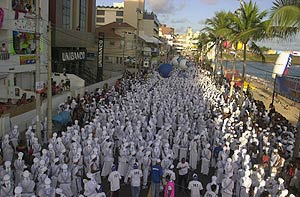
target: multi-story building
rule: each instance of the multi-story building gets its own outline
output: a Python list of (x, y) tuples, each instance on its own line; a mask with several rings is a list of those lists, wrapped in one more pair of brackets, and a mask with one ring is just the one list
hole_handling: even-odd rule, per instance
[(145, 0), (124, 0), (124, 21), (135, 28), (139, 29), (138, 26), (138, 21), (142, 20), (142, 13), (146, 12), (145, 11)]
[(136, 54), (135, 33), (136, 29), (130, 25), (126, 23), (119, 23), (115, 22), (96, 28), (96, 33), (104, 38), (103, 56), (103, 64), (105, 65), (104, 70), (104, 77), (110, 76), (112, 72), (116, 72), (123, 71), (127, 65), (129, 65), (135, 56)]
[(96, 0), (50, 0), (50, 20), (52, 24), (52, 68), (53, 72), (65, 72), (74, 74), (86, 80), (86, 83), (93, 83), (97, 81), (96, 77), (97, 69), (97, 40), (95, 34), (96, 4)]
[[(129, 25), (135, 29), (135, 40), (133, 40), (135, 52), (134, 56), (137, 62), (140, 66), (144, 62), (149, 62), (152, 60), (158, 62), (157, 57), (159, 56), (159, 44), (162, 42), (158, 39), (159, 37), (159, 30), (160, 24), (158, 19), (154, 12), (149, 13), (145, 11), (145, 0), (124, 0), (124, 3), (116, 4), (116, 3), (112, 6), (97, 6), (97, 19), (96, 25), (99, 26), (108, 25), (112, 23), (119, 23), (123, 22)], [(112, 57), (115, 55), (111, 54), (110, 56)], [(153, 58), (153, 57), (157, 58), (155, 60)]]
[(164, 44), (161, 45), (160, 51), (161, 59), (166, 62), (169, 62), (175, 54), (175, 49), (173, 46), (173, 45), (175, 38), (175, 30), (173, 27), (169, 27), (165, 24), (164, 24), (160, 26), (159, 31), (159, 36), (161, 40), (162, 40)]
[(175, 29), (172, 27), (168, 27), (166, 24), (162, 24), (159, 29), (159, 37), (161, 37), (165, 39), (170, 46), (173, 46), (173, 44), (175, 37)]
[(124, 3), (114, 3), (113, 6), (97, 6), (96, 13), (96, 25), (97, 27), (109, 24), (110, 23), (116, 22), (119, 23), (123, 23), (124, 19)]
[(176, 38), (173, 44), (179, 54), (180, 53), (184, 56), (192, 56), (196, 54), (198, 50), (198, 45), (197, 47), (198, 41), (197, 37), (198, 38), (200, 34), (200, 32), (198, 31), (194, 33), (191, 27), (189, 27), (186, 32), (187, 33), (176, 35)]
[[(25, 92), (27, 96), (27, 98), (34, 95), (36, 80), (35, 82), (36, 68), (36, 63), (39, 62), (40, 66), (41, 81), (46, 82), (47, 71), (46, 67), (48, 63), (47, 55), (49, 46), (47, 33), (48, 25), (48, 1), (40, 1), (40, 12), (36, 12), (36, 0), (30, 0), (18, 1), (16, 0), (0, 0), (0, 42), (1, 46), (0, 57), (0, 99), (5, 102), (10, 97), (13, 101), (16, 99), (20, 99)], [(40, 42), (40, 50), (39, 60), (36, 54), (37, 50), (36, 45), (38, 38)], [(37, 20), (38, 13), (40, 13), (41, 19)], [(42, 36), (35, 36), (38, 34)]]

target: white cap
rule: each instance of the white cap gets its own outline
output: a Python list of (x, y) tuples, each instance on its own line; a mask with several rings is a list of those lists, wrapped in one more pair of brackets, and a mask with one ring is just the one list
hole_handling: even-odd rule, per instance
[(23, 173), (23, 177), (27, 178), (27, 176), (28, 178), (30, 174), (28, 170), (25, 170)]
[(5, 161), (4, 165), (6, 166), (4, 167), (10, 167), (11, 166), (11, 162), (9, 161)]
[(63, 190), (61, 188), (57, 188), (56, 190), (56, 194), (63, 194)]
[(3, 181), (9, 181), (10, 179), (10, 177), (7, 173), (5, 176), (4, 174)]
[(19, 152), (18, 155), (18, 157), (23, 157), (24, 153), (23, 152)]
[(63, 170), (69, 169), (68, 168), (67, 164), (63, 164), (62, 167)]
[(14, 189), (15, 194), (21, 194), (22, 192), (22, 187), (18, 186)]
[(44, 182), (46, 185), (50, 185), (51, 183), (51, 179), (47, 178), (46, 178)]

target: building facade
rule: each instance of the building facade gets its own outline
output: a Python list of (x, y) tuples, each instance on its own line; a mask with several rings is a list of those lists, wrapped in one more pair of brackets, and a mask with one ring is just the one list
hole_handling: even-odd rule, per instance
[(199, 37), (200, 33), (199, 31), (195, 32), (194, 33), (191, 27), (189, 27), (186, 32), (187, 33), (176, 35), (173, 45), (176, 48), (177, 52), (184, 56), (193, 56), (197, 54), (198, 50), (198, 42), (199, 42), (197, 38)]
[(96, 25), (97, 27), (109, 24), (110, 23), (116, 22), (119, 23), (123, 23), (124, 21), (124, 3), (114, 3), (114, 5), (112, 6), (97, 6), (96, 13)]
[(135, 33), (136, 29), (130, 25), (126, 23), (120, 23), (114, 22), (97, 28), (95, 33), (104, 38), (103, 58), (103, 62), (104, 68), (103, 66), (104, 74), (105, 78), (109, 77), (111, 72), (123, 72), (126, 67), (130, 66), (133, 62), (133, 58), (136, 54), (135, 46), (136, 48), (135, 39)]
[(145, 1), (143, 0), (124, 0), (124, 21), (135, 28), (139, 29), (138, 26), (138, 21), (142, 18), (141, 15), (141, 14), (145, 12)]
[(50, 19), (52, 26), (52, 72), (64, 72), (74, 74), (85, 80), (87, 84), (95, 83), (97, 80), (97, 40), (95, 34), (96, 4), (96, 0), (50, 0)]
[[(36, 0), (26, 0), (22, 1), (12, 0), (0, 0), (0, 26), (0, 41), (1, 45), (0, 58), (0, 100), (6, 102), (8, 98), (15, 100), (20, 99), (25, 92), (27, 97), (34, 96), (35, 84), (35, 77), (36, 63), (40, 61), (41, 79), (42, 82), (46, 82), (48, 58), (47, 58), (49, 42), (47, 33), (48, 27), (48, 1), (40, 1), (40, 12), (41, 19), (37, 21)], [(37, 51), (36, 46), (36, 42), (39, 38), (40, 44), (40, 51), (39, 60), (36, 54)]]

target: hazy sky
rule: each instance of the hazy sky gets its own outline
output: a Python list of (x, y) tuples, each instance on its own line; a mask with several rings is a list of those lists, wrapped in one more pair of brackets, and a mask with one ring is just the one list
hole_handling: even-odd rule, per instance
[[(146, 11), (154, 11), (158, 16), (160, 22), (175, 27), (176, 33), (182, 33), (186, 31), (187, 27), (192, 27), (194, 31), (203, 29), (203, 24), (206, 19), (214, 16), (215, 12), (220, 11), (232, 11), (236, 10), (239, 6), (239, 0), (146, 0)], [(265, 44), (266, 45), (276, 49), (285, 50), (300, 50), (297, 45), (300, 45), (300, 39), (297, 41), (287, 41), (281, 42), (277, 40), (273, 40)], [(251, 0), (254, 2), (257, 4), (261, 11), (264, 10), (269, 10), (272, 6), (272, 0)], [(97, 5), (111, 5), (115, 2), (124, 2), (121, 0), (97, 0)], [(251, 1), (249, 0), (245, 0), (246, 2)], [(299, 43), (296, 45), (295, 43)]]

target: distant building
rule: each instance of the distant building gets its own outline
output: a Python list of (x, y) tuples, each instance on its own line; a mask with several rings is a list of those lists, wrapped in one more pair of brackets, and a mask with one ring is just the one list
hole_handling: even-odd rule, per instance
[(50, 19), (53, 27), (52, 30), (52, 58), (53, 64), (52, 68), (53, 72), (62, 72), (66, 71), (68, 73), (74, 74), (86, 80), (87, 84), (96, 82), (97, 64), (97, 60), (96, 56), (97, 50), (97, 41), (95, 36), (96, 0), (50, 0)]
[(173, 35), (175, 34), (175, 29), (173, 27), (169, 27), (165, 24), (163, 24), (161, 25), (159, 31), (160, 29), (160, 36)]
[(191, 27), (189, 27), (186, 32), (187, 33), (177, 35), (173, 44), (179, 54), (180, 53), (184, 56), (191, 56), (195, 55), (198, 51), (198, 42), (199, 42), (197, 38), (199, 37), (200, 33), (199, 31), (195, 32), (194, 33)]
[(138, 20), (142, 19), (141, 18), (141, 14), (145, 12), (145, 1), (143, 0), (124, 0), (124, 21), (135, 28), (137, 28), (138, 24), (137, 26)]
[[(155, 13), (145, 11), (145, 0), (124, 0), (124, 4), (115, 4), (112, 6), (97, 6), (97, 21), (96, 23), (97, 27), (105, 26), (110, 25), (114, 23), (125, 23), (129, 25), (135, 29), (135, 39), (132, 41), (135, 46), (133, 49), (135, 52), (134, 56), (139, 65), (142, 65), (143, 62), (153, 60), (154, 63), (157, 64), (159, 60), (159, 45), (162, 43), (159, 39), (159, 33), (160, 23)], [(110, 50), (111, 55), (109, 56), (114, 56)], [(136, 38), (138, 34), (138, 39)]]
[(100, 35), (104, 37), (104, 61), (103, 61), (106, 70), (123, 70), (126, 60), (131, 58), (135, 56), (135, 33), (136, 29), (130, 25), (126, 23), (120, 23), (114, 22), (97, 28), (96, 31), (97, 35)]
[(96, 25), (97, 27), (109, 24), (110, 23), (116, 22), (119, 23), (123, 23), (124, 21), (124, 3), (119, 3), (121, 4), (114, 4), (114, 6), (97, 6), (96, 13)]
[[(36, 45), (35, 32), (37, 31), (36, 27), (36, 6), (35, 1), (25, 1), (4, 0), (0, 0), (0, 48), (1, 46), (0, 55), (0, 101), (5, 103), (9, 97), (15, 102), (16, 100), (21, 98), (24, 92), (28, 98), (35, 95), (35, 75), (37, 58), (36, 53)], [(39, 33), (41, 34), (40, 41), (40, 59), (41, 81), (46, 83), (47, 69), (48, 60), (47, 56), (49, 43), (47, 43), (48, 37), (47, 33), (48, 21), (48, 1), (40, 1), (41, 18), (45, 20), (39, 20)]]

